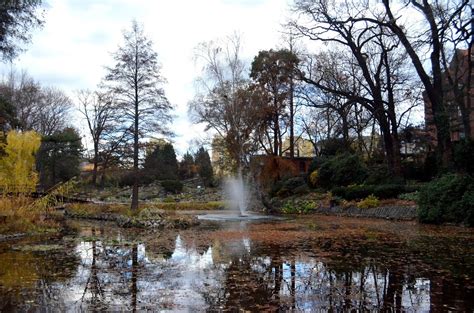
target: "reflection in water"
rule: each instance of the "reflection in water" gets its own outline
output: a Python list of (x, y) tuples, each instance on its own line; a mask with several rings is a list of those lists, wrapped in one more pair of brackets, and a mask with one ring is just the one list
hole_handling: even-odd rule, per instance
[[(29, 310), (36, 307), (75, 311), (79, 309), (87, 311), (112, 310), (140, 311), (146, 309), (200, 311), (205, 310), (216, 311), (228, 308), (240, 308), (253, 311), (270, 310), (298, 311), (319, 310), (344, 311), (354, 309), (362, 311), (371, 310), (402, 311), (439, 311), (446, 308), (465, 310), (472, 308), (472, 293), (446, 280), (444, 276), (429, 271), (421, 272), (407, 261), (388, 265), (383, 258), (358, 256), (358, 261), (348, 261), (341, 256), (320, 258), (297, 246), (285, 247), (274, 245), (264, 245), (254, 242), (244, 235), (240, 238), (207, 240), (207, 246), (197, 248), (194, 240), (177, 234), (171, 248), (170, 253), (166, 253), (166, 247), (126, 241), (121, 235), (111, 240), (104, 234), (103, 229), (93, 227), (90, 231), (91, 240), (84, 240), (74, 244), (74, 253), (69, 253), (71, 247), (65, 243), (61, 254), (36, 254), (14, 251), (0, 252), (0, 311)], [(21, 278), (22, 285), (15, 284), (11, 277), (13, 273)], [(38, 270), (38, 263), (50, 267), (44, 270)], [(24, 273), (18, 272), (24, 267)]]

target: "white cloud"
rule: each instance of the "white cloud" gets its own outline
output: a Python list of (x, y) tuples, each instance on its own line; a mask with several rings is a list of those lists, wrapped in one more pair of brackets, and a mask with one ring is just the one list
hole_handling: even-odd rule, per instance
[[(46, 15), (46, 23), (43, 29), (33, 33), (33, 42), (15, 63), (16, 67), (25, 69), (36, 79), (46, 85), (55, 85), (73, 96), (73, 91), (82, 88), (94, 89), (105, 73), (104, 66), (111, 65), (112, 59), (110, 55), (121, 42), (122, 30), (128, 28), (133, 18), (144, 24), (145, 33), (154, 43), (162, 65), (162, 73), (168, 80), (165, 90), (169, 99), (176, 107), (177, 118), (172, 127), (177, 135), (175, 141), (179, 154), (186, 151), (188, 142), (202, 131), (203, 127), (191, 125), (187, 118), (187, 103), (194, 96), (193, 81), (198, 73), (193, 62), (193, 49), (200, 42), (226, 36), (236, 31), (242, 35), (244, 57), (250, 61), (260, 50), (274, 48), (278, 43), (280, 38), (281, 24), (285, 22), (285, 17), (288, 13), (288, 0), (206, 0), (162, 1), (140, 0), (49, 0)], [(3, 70), (10, 67), (3, 65)]]

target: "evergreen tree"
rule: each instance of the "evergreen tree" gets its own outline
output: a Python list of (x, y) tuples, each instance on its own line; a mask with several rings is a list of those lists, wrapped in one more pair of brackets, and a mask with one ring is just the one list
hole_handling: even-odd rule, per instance
[(64, 182), (80, 174), (80, 170), (79, 168), (82, 149), (81, 137), (74, 128), (67, 128), (52, 135), (43, 137), (41, 145), (37, 155), (37, 168), (40, 173), (40, 184), (44, 187), (48, 188), (60, 182)]
[(213, 178), (213, 170), (209, 154), (207, 150), (206, 150), (202, 147), (200, 147), (195, 156), (195, 163), (198, 169), (198, 171), (199, 175), (204, 182), (206, 186), (207, 186), (211, 185)]
[(180, 179), (188, 179), (193, 178), (196, 172), (195, 167), (194, 161), (194, 157), (188, 152), (183, 156), (183, 160), (179, 163), (179, 175)]
[(175, 153), (173, 145), (170, 143), (166, 143), (161, 145), (157, 145), (155, 149), (146, 157), (144, 167), (144, 175), (146, 181), (161, 180), (178, 180), (178, 164)]

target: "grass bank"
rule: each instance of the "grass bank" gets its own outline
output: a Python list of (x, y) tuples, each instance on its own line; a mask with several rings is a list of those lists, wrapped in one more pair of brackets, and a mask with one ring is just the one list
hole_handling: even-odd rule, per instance
[(61, 218), (54, 210), (49, 207), (47, 199), (34, 199), (24, 196), (2, 196), (0, 199), (0, 235), (23, 234), (34, 234), (59, 231), (61, 227), (60, 222)]

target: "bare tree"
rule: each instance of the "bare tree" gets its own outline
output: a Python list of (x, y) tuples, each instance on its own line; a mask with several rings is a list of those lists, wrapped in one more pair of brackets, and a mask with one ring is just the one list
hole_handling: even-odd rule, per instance
[(201, 43), (196, 49), (196, 61), (203, 65), (202, 75), (197, 80), (198, 89), (195, 98), (189, 104), (189, 112), (194, 122), (206, 124), (206, 130), (213, 129), (224, 141), (226, 150), (231, 156), (235, 169), (239, 168), (245, 161), (246, 154), (253, 149), (251, 141), (251, 134), (255, 128), (257, 110), (254, 101), (255, 95), (249, 86), (245, 76), (245, 66), (240, 57), (240, 38), (235, 35), (222, 42), (212, 42)]
[(37, 121), (35, 121), (32, 127), (34, 129), (41, 134), (48, 136), (59, 130), (61, 130), (67, 127), (70, 113), (73, 105), (71, 99), (62, 91), (53, 87), (42, 88), (42, 95), (40, 105), (36, 108), (37, 114)]
[[(470, 50), (472, 46), (472, 10), (469, 0), (456, 1), (452, 0), (433, 1), (423, 0), (399, 1), (381, 0), (381, 6), (372, 6), (368, 0), (352, 0), (346, 3), (346, 9), (343, 15), (338, 17), (327, 15), (336, 31), (341, 30), (354, 29), (354, 24), (362, 22), (367, 33), (372, 29), (379, 28), (388, 36), (395, 36), (403, 47), (417, 74), (424, 88), (433, 113), (436, 130), (438, 156), (442, 166), (448, 167), (452, 160), (449, 115), (446, 106), (447, 94), (453, 92), (445, 82), (445, 74), (447, 70), (446, 54), (460, 46), (464, 46)], [(314, 13), (314, 2), (309, 0), (296, 0), (296, 8), (308, 16)], [(415, 26), (411, 24), (411, 20), (402, 18), (415, 11), (419, 12), (424, 22)], [(468, 96), (467, 105), (460, 108), (465, 122), (470, 112), (470, 100)], [(303, 31), (313, 33), (313, 38), (320, 37), (322, 28), (318, 28), (316, 35), (311, 28), (299, 28)], [(329, 1), (320, 1), (320, 6), (326, 9), (330, 6)], [(469, 51), (468, 56), (470, 61), (472, 52)], [(469, 127), (465, 124), (466, 132)], [(429, 58), (424, 59), (427, 54)]]
[(89, 133), (92, 139), (93, 145), (93, 171), (92, 182), (95, 186), (97, 183), (97, 178), (99, 159), (99, 153), (101, 150), (101, 145), (108, 133), (116, 131), (115, 127), (116, 113), (116, 107), (113, 106), (113, 100), (112, 96), (106, 93), (100, 93), (96, 91), (95, 92), (88, 90), (82, 90), (78, 92), (77, 96), (79, 103), (79, 110), (86, 120)]
[(62, 130), (68, 126), (69, 116), (72, 105), (70, 98), (62, 91), (56, 88), (50, 87), (43, 87), (24, 71), (19, 74), (12, 70), (8, 75), (8, 80), (3, 82), (2, 95), (4, 99), (11, 103), (15, 109), (17, 121), (17, 127), (22, 130), (30, 130), (32, 129), (45, 136), (51, 135), (57, 131)]
[[(398, 86), (403, 85), (406, 76), (402, 71), (403, 67), (401, 62), (406, 59), (399, 47), (399, 39), (391, 34), (383, 27), (379, 25), (373, 25), (366, 20), (356, 18), (370, 12), (370, 6), (358, 6), (356, 0), (340, 4), (327, 1), (302, 1), (296, 1), (296, 9), (305, 17), (291, 24), (300, 34), (312, 40), (323, 42), (332, 45), (336, 48), (347, 53), (347, 59), (336, 59), (340, 63), (337, 67), (338, 75), (350, 82), (344, 86), (335, 86), (330, 84), (324, 69), (320, 70), (321, 65), (317, 63), (311, 64), (305, 73), (301, 73), (302, 80), (326, 92), (334, 93), (344, 97), (352, 102), (361, 104), (371, 113), (378, 122), (382, 135), (388, 167), (396, 176), (401, 174), (400, 144), (398, 136), (398, 130), (397, 107), (400, 106), (402, 97), (397, 97)], [(350, 79), (362, 86), (361, 91), (356, 92), (352, 89)]]
[(113, 55), (115, 66), (106, 68), (108, 72), (105, 78), (105, 83), (109, 91), (114, 94), (115, 99), (121, 111), (123, 123), (132, 123), (133, 143), (133, 161), (134, 181), (132, 195), (131, 209), (135, 211), (138, 207), (139, 160), (140, 139), (151, 133), (168, 133), (167, 125), (171, 120), (170, 110), (173, 108), (167, 99), (161, 86), (165, 81), (160, 72), (157, 53), (153, 49), (153, 43), (144, 35), (143, 28), (134, 20), (130, 31), (124, 31), (123, 36), (124, 42)]

